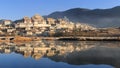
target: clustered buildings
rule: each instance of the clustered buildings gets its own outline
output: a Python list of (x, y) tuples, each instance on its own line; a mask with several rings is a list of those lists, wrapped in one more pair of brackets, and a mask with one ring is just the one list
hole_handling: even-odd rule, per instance
[(75, 23), (68, 21), (70, 20), (62, 19), (58, 19), (48, 18), (44, 18), (41, 16), (37, 14), (35, 15), (34, 16), (30, 18), (28, 17), (27, 16), (20, 20), (17, 20), (13, 22), (10, 20), (1, 20), (0, 23), (0, 35), (5, 35), (10, 36), (8, 35), (12, 36), (10, 35), (15, 36), (15, 35), (26, 36), (50, 36), (50, 34), (54, 34), (58, 32), (66, 32), (64, 31), (70, 32), (74, 30), (74, 28), (80, 28), (82, 30), (94, 30), (95, 28), (86, 24), (77, 23), (76, 25)]

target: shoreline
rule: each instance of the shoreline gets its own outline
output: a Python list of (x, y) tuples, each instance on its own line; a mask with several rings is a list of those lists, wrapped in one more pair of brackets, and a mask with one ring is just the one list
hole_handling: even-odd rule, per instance
[(40, 39), (45, 40), (57, 40), (70, 41), (120, 41), (120, 37), (43, 37)]
[(20, 36), (16, 36), (14, 37), (0, 37), (0, 42), (29, 42), (34, 41), (47, 40), (52, 40), (50, 41), (54, 40), (52, 41), (56, 40), (60, 41), (58, 40), (63, 41), (120, 41), (120, 37), (28, 37)]

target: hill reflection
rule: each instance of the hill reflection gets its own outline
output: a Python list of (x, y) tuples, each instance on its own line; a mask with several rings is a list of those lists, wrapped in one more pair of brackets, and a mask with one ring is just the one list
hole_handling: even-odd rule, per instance
[(73, 41), (69, 42), (65, 41), (67, 42), (61, 41), (41, 41), (37, 42), (21, 43), (0, 43), (0, 53), (4, 53), (8, 54), (14, 52), (18, 54), (22, 54), (25, 58), (30, 57), (34, 58), (34, 59), (38, 60), (43, 57), (46, 57), (56, 62), (63, 62), (74, 65), (78, 65), (91, 64), (105, 64), (114, 66), (118, 68), (120, 68), (120, 60), (119, 62), (120, 56), (120, 42), (113, 42), (103, 41), (99, 42), (93, 41)]

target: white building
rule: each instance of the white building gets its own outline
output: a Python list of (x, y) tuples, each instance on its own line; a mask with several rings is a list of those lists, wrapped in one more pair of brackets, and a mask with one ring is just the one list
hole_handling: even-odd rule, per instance
[(9, 20), (4, 20), (3, 23), (3, 25), (10, 25), (12, 22)]

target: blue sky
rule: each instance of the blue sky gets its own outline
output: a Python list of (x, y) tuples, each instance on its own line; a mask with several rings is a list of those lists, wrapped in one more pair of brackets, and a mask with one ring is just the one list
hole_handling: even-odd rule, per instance
[(24, 16), (28, 16), (30, 17), (34, 15), (34, 14), (47, 15), (55, 11), (62, 11), (72, 8), (87, 8), (91, 9), (102, 8), (100, 9), (111, 8), (116, 6), (120, 6), (120, 0), (0, 0), (0, 19), (10, 19), (14, 20), (16, 19), (20, 19)]

